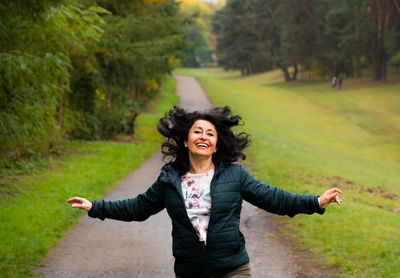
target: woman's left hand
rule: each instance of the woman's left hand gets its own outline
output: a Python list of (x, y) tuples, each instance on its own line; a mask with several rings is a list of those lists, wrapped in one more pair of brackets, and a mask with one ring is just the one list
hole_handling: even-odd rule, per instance
[(326, 191), (326, 192), (319, 197), (319, 203), (320, 205), (323, 209), (327, 207), (332, 203), (336, 203), (339, 205), (341, 204), (342, 200), (340, 200), (338, 194), (342, 194), (342, 192), (340, 189), (336, 188), (333, 188)]

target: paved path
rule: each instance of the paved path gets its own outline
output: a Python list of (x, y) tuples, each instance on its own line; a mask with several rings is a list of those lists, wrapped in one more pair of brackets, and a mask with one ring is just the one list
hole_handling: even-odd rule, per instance
[[(103, 221), (85, 216), (65, 237), (60, 243), (49, 252), (48, 258), (43, 262), (47, 265), (37, 271), (42, 273), (42, 277), (144, 277), (174, 277), (170, 220), (165, 210), (143, 222), (122, 222), (111, 220)], [(299, 271), (293, 250), (279, 240), (281, 236), (277, 235), (276, 225), (268, 214), (246, 203), (243, 207), (241, 229), (245, 236), (254, 278), (316, 277), (320, 275), (307, 275)], [(157, 177), (162, 166), (161, 154), (157, 153), (153, 156), (137, 170), (127, 177), (111, 192), (103, 198), (109, 200), (114, 200), (132, 197), (145, 191)], [(180, 106), (194, 110), (204, 109), (211, 106), (201, 87), (193, 77), (175, 76), (177, 80), (177, 92), (180, 97)]]

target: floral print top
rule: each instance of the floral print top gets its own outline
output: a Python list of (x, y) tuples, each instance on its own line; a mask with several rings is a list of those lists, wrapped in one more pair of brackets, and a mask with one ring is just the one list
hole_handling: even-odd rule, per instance
[(191, 222), (199, 237), (199, 241), (206, 243), (207, 234), (208, 226), (210, 215), (211, 203), (210, 186), (212, 178), (214, 174), (214, 169), (213, 169), (201, 174), (197, 174), (187, 173), (181, 177), (181, 185), (186, 208), (188, 216)]

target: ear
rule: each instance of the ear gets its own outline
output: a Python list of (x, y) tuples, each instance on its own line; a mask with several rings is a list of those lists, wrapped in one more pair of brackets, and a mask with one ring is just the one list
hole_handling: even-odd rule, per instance
[(188, 146), (187, 141), (184, 141), (184, 147), (187, 148)]

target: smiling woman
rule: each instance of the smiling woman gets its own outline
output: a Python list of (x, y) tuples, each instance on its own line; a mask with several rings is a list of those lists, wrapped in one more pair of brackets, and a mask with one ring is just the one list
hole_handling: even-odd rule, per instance
[(184, 142), (185, 147), (188, 148), (189, 153), (190, 169), (190, 173), (204, 173), (214, 168), (214, 164), (212, 162), (212, 156), (217, 150), (217, 134), (216, 130), (214, 126), (211, 122), (203, 120), (197, 120), (190, 129), (188, 135), (188, 140)]
[(322, 196), (294, 194), (266, 184), (252, 177), (244, 167), (235, 162), (246, 157), (242, 151), (249, 145), (249, 135), (245, 133), (236, 134), (230, 129), (240, 123), (240, 116), (232, 115), (229, 107), (215, 108), (205, 111), (188, 112), (176, 106), (165, 117), (161, 118), (157, 127), (161, 134), (167, 138), (162, 147), (162, 151), (166, 157), (172, 157), (171, 161), (164, 166), (157, 180), (146, 192), (134, 198), (117, 201), (96, 201), (90, 202), (84, 198), (75, 197), (68, 200), (75, 208), (87, 210), (89, 215), (103, 220), (107, 218), (125, 221), (142, 221), (166, 208), (172, 222), (173, 251), (176, 277), (252, 277), (243, 234), (239, 230), (240, 216), (243, 200), (267, 211), (281, 215), (293, 216), (300, 213), (312, 214), (316, 213), (323, 214), (327, 206), (332, 202), (341, 203), (337, 195), (342, 192), (335, 188), (326, 191)]
[[(178, 171), (181, 176), (190, 170), (194, 171), (196, 169), (190, 169), (194, 166), (191, 159), (197, 157), (202, 161), (206, 160), (205, 154), (212, 154), (206, 157), (214, 164), (214, 166), (222, 162), (227, 163), (235, 162), (240, 158), (245, 159), (246, 155), (242, 152), (250, 143), (249, 135), (243, 132), (236, 134), (230, 129), (240, 124), (241, 117), (237, 115), (232, 115), (229, 106), (202, 111), (188, 112), (181, 108), (176, 107), (170, 111), (164, 118), (160, 119), (159, 123), (157, 127), (160, 133), (168, 139), (162, 146), (162, 152), (166, 157), (173, 156), (172, 164)], [(216, 144), (214, 149), (209, 153), (210, 149), (202, 149), (189, 143), (192, 139), (197, 143), (211, 144), (215, 140)], [(196, 156), (197, 153), (204, 155)]]

